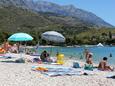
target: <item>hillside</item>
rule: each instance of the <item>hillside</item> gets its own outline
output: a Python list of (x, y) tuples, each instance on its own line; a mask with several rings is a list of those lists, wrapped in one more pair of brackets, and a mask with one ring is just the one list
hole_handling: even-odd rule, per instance
[(17, 7), (21, 7), (21, 8), (30, 10), (34, 12), (39, 12), (37, 13), (42, 12), (47, 12), (54, 13), (60, 15), (74, 17), (78, 18), (77, 19), (89, 24), (95, 25), (97, 27), (111, 27), (113, 26), (109, 24), (102, 19), (97, 16), (94, 14), (90, 12), (83, 10), (79, 8), (74, 7), (73, 5), (69, 5), (63, 6), (53, 3), (42, 0), (0, 0), (0, 6), (3, 7), (13, 6)]
[[(13, 7), (3, 7), (1, 8), (0, 9), (0, 30), (13, 32), (21, 31), (26, 32), (30, 32), (34, 30), (37, 31), (54, 30), (58, 31), (62, 31), (62, 32), (66, 30), (68, 33), (68, 29), (70, 32), (69, 33), (75, 32), (77, 33), (79, 32), (87, 29), (87, 27), (93, 27), (94, 25), (86, 23), (76, 18), (72, 17), (63, 16), (51, 13), (34, 13), (31, 11), (29, 11), (25, 9)], [(70, 31), (70, 29), (71, 29), (73, 30)]]
[(2, 42), (6, 39), (12, 34), (16, 32), (25, 32), (31, 34), (34, 38), (34, 42), (35, 40), (34, 44), (38, 42), (36, 41), (41, 38), (40, 37), (41, 33), (42, 33), (49, 30), (54, 30), (60, 32), (65, 36), (67, 36), (71, 37), (71, 36), (80, 32), (86, 31), (87, 30), (94, 26), (94, 25), (86, 23), (76, 18), (72, 17), (70, 17), (59, 15), (52, 13), (42, 13), (44, 12), (37, 13), (24, 9), (10, 6), (8, 7), (1, 7), (0, 10), (0, 38), (1, 36), (0, 42)]

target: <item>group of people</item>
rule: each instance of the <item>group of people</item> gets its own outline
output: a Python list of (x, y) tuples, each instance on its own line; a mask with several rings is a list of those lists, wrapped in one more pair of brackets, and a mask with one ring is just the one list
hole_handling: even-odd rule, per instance
[[(8, 52), (9, 51), (14, 53), (18, 53), (19, 51), (18, 52), (19, 48), (17, 44), (10, 45), (9, 42), (4, 42), (2, 46), (2, 49), (4, 49), (4, 51)], [(107, 57), (103, 57), (102, 61), (99, 62), (98, 69), (104, 71), (108, 70), (109, 71), (113, 71), (113, 68), (109, 67), (111, 66), (108, 66), (107, 62), (108, 58)], [(85, 49), (85, 56), (86, 62), (87, 64), (91, 64), (92, 66), (93, 62), (93, 53), (89, 52), (89, 50), (87, 49)], [(50, 58), (49, 52), (48, 54), (46, 50), (45, 50), (41, 53), (40, 58), (42, 62), (52, 62), (52, 60)]]
[(8, 43), (10, 42), (6, 41), (2, 44), (1, 48), (4, 49), (5, 53), (6, 52), (18, 53), (18, 44), (14, 44), (12, 45)]
[[(107, 57), (103, 57), (102, 61), (99, 62), (98, 69), (104, 71), (113, 71), (114, 69), (115, 68), (111, 68), (110, 66), (108, 66), (107, 62), (108, 58)], [(85, 50), (85, 55), (86, 63), (89, 64), (93, 64), (93, 53), (89, 52), (86, 48)]]
[[(98, 69), (104, 71), (113, 71), (114, 69), (109, 66), (108, 66), (107, 62), (108, 58), (107, 57), (103, 57), (103, 59), (99, 62)], [(85, 50), (85, 55), (86, 63), (89, 64), (93, 65), (93, 53), (89, 52), (86, 48)], [(51, 62), (52, 62), (52, 61), (49, 56), (50, 56), (49, 53), (48, 54), (46, 50), (45, 50), (41, 53), (40, 58), (42, 62)]]

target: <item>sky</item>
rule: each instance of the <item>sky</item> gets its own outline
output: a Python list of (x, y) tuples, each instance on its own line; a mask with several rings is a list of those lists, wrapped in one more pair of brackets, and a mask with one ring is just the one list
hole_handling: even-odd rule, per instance
[(87, 11), (91, 12), (95, 14), (99, 17), (100, 17), (107, 22), (115, 26), (115, 0), (45, 0), (43, 1), (48, 1), (56, 3), (62, 5), (67, 5), (71, 4), (78, 8), (83, 9)]

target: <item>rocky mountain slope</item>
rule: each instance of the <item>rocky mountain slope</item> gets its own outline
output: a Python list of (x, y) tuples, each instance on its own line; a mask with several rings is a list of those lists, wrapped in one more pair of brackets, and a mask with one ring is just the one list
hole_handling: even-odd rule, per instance
[(54, 13), (60, 15), (73, 17), (77, 18), (77, 19), (87, 23), (90, 24), (91, 24), (98, 27), (112, 27), (112, 25), (110, 25), (110, 24), (106, 22), (102, 19), (98, 17), (94, 14), (90, 12), (88, 12), (84, 10), (77, 8), (72, 5), (63, 6), (53, 3), (41, 0), (0, 0), (0, 6), (3, 7), (15, 6), (16, 7), (21, 7), (21, 8), (30, 10), (34, 12), (39, 12), (37, 13), (42, 12), (47, 12)]

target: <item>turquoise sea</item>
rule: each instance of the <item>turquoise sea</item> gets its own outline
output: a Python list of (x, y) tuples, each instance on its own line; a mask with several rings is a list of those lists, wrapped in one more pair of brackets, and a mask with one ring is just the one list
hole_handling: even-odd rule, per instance
[[(71, 58), (75, 58), (79, 60), (83, 60), (84, 61), (85, 60), (84, 55), (84, 49), (86, 48), (82, 47), (40, 47), (39, 46), (38, 51), (40, 54), (43, 50), (47, 50), (51, 55), (52, 56), (56, 56), (57, 51), (58, 52), (64, 54), (65, 57), (67, 58), (67, 57)], [(104, 57), (108, 57), (108, 63), (112, 65), (115, 65), (115, 47), (111, 47), (107, 46), (108, 47), (87, 47), (88, 50), (93, 53), (93, 60), (95, 63), (99, 63), (100, 60)]]

